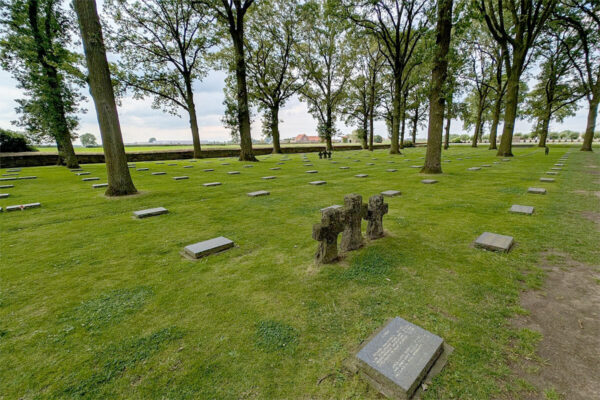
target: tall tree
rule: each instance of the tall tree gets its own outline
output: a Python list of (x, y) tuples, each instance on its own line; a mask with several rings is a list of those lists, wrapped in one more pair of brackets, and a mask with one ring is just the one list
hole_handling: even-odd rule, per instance
[(527, 64), (528, 56), (538, 37), (555, 8), (556, 0), (474, 0), (483, 16), (493, 38), (499, 43), (502, 48), (507, 76), (507, 88), (503, 132), (497, 155), (505, 157), (512, 156), (512, 141), (517, 113), (519, 97), (519, 82)]
[(551, 30), (544, 39), (537, 52), (542, 61), (537, 85), (527, 95), (527, 102), (526, 113), (533, 119), (537, 120), (537, 127), (536, 132), (539, 138), (538, 147), (545, 147), (549, 129), (549, 125), (552, 120), (562, 122), (566, 117), (575, 115), (577, 108), (576, 102), (584, 96), (576, 76), (570, 73), (574, 68), (569, 56), (569, 48), (572, 48), (574, 37), (568, 37), (569, 33), (560, 29), (556, 24), (551, 24)]
[(204, 9), (212, 11), (217, 19), (228, 32), (233, 45), (235, 66), (237, 110), (238, 118), (240, 141), (240, 161), (258, 161), (253, 153), (252, 144), (248, 89), (247, 80), (247, 70), (245, 48), (245, 18), (249, 9), (253, 4), (255, 0), (191, 0), (200, 13)]
[(303, 25), (302, 30), (302, 40), (298, 47), (298, 53), (300, 60), (301, 71), (307, 84), (300, 90), (301, 98), (307, 102), (311, 113), (318, 121), (318, 127), (319, 135), (325, 140), (328, 150), (333, 150), (332, 139), (336, 132), (335, 123), (341, 112), (346, 94), (347, 84), (352, 72), (353, 66), (351, 62), (353, 55), (347, 27), (339, 18), (340, 11), (336, 0), (324, 0), (323, 2), (309, 1), (304, 5), (302, 12)]
[(568, 47), (570, 55), (576, 68), (588, 102), (588, 114), (585, 134), (581, 151), (592, 151), (592, 146), (600, 101), (600, 2), (585, 0), (561, 0), (560, 14), (559, 18), (575, 31), (580, 40), (579, 45), (574, 48)]
[(298, 23), (297, 10), (298, 4), (296, 0), (266, 0), (259, 3), (253, 12), (249, 14), (248, 29), (246, 37), (247, 64), (250, 98), (258, 103), (260, 109), (264, 112), (263, 125), (266, 129), (267, 134), (273, 139), (273, 153), (281, 153), (279, 126), (279, 112), (289, 98), (296, 94), (302, 87), (297, 71), (296, 65), (295, 46), (298, 40)]
[(130, 175), (125, 152), (111, 78), (109, 69), (101, 26), (97, 11), (95, 0), (73, 0), (74, 8), (78, 18), (88, 71), (88, 80), (98, 119), (103, 144), (108, 180), (108, 187), (105, 195), (112, 196), (119, 196), (132, 194), (137, 192)]
[(504, 104), (504, 97), (506, 93), (507, 83), (503, 71), (503, 64), (504, 57), (502, 53), (503, 49), (499, 46), (496, 46), (495, 50), (491, 53), (493, 58), (495, 59), (494, 66), (495, 64), (495, 72), (493, 80), (490, 85), (490, 87), (493, 100), (492, 121), (490, 129), (490, 137), (489, 150), (497, 150), (497, 132)]
[(72, 140), (75, 136), (74, 131), (78, 125), (77, 114), (81, 97), (76, 88), (84, 83), (82, 76), (76, 67), (79, 57), (68, 48), (71, 44), (72, 25), (58, 0), (0, 0), (0, 32), (2, 36), (0, 43), (1, 68), (10, 71), (27, 97), (17, 100), (19, 106), (16, 110), (23, 116), (17, 124), (26, 128), (28, 135), (37, 141), (56, 140), (60, 163), (64, 160), (67, 167), (72, 168), (78, 167), (78, 160), (73, 149)]
[(400, 123), (402, 112), (402, 95), (405, 84), (405, 71), (419, 41), (426, 32), (427, 19), (426, 15), (430, 1), (426, 0), (345, 0), (344, 2), (348, 7), (351, 20), (377, 38), (382, 52), (393, 74), (394, 90), (392, 108), (391, 144), (390, 149), (390, 154), (399, 154)]
[(116, 28), (113, 33), (108, 35), (108, 40), (114, 50), (119, 54), (118, 64), (119, 76), (125, 88), (133, 90), (135, 98), (153, 97), (153, 108), (162, 109), (176, 115), (181, 108), (188, 114), (192, 134), (195, 159), (201, 157), (201, 147), (193, 86), (194, 82), (206, 76), (205, 56), (209, 48), (214, 45), (214, 31), (211, 19), (200, 11), (196, 11), (188, 0), (105, 0), (105, 9), (115, 22)]

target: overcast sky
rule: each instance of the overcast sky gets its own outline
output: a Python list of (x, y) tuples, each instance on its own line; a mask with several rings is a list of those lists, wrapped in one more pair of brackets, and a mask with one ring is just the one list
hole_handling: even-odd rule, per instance
[[(125, 143), (144, 142), (153, 137), (160, 141), (192, 140), (188, 120), (184, 111), (181, 118), (151, 108), (151, 99), (135, 100), (130, 97), (125, 97), (119, 109), (119, 114)], [(195, 99), (200, 131), (201, 141), (225, 141), (230, 139), (228, 131), (222, 126), (221, 119), (224, 110), (223, 103), (223, 90), (225, 75), (220, 71), (213, 71), (203, 81), (195, 83)], [(290, 138), (302, 133), (315, 136), (317, 123), (308, 112), (306, 105), (293, 97), (280, 113), (281, 124), (280, 129), (282, 138)], [(0, 100), (0, 127), (19, 130), (10, 123), (18, 117), (15, 111), (16, 104), (15, 99), (23, 96), (8, 72), (0, 70), (0, 93), (4, 93)], [(576, 116), (566, 120), (561, 124), (555, 123), (551, 124), (551, 130), (562, 130), (567, 129), (584, 132), (587, 115), (586, 103), (582, 102), (581, 107)], [(84, 107), (88, 110), (87, 114), (82, 114), (79, 134), (89, 132), (100, 138), (95, 112), (90, 96), (86, 89), (88, 100)], [(261, 138), (260, 116), (256, 116), (252, 129), (253, 138)], [(531, 124), (525, 121), (517, 121), (515, 132), (529, 132)], [(386, 125), (380, 121), (375, 124), (375, 133), (387, 138)], [(463, 134), (461, 121), (453, 121), (451, 133)], [(350, 133), (356, 127), (347, 127), (338, 121), (338, 128), (344, 133)], [(419, 137), (426, 137), (426, 129), (419, 129)]]

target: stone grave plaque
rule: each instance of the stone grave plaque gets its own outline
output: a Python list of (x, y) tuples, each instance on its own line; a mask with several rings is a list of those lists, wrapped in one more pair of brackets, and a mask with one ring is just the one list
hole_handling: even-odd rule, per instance
[(8, 178), (0, 178), (0, 181), (10, 181), (17, 180), (17, 178), (15, 177), (10, 177)]
[(11, 195), (7, 193), (1, 193), (0, 195), (0, 199), (8, 198)]
[(195, 166), (187, 165), (182, 167), (186, 169), (192, 168)]
[(82, 172), (83, 170), (82, 168), (79, 168), (75, 169), (70, 169), (71, 172)]
[(231, 164), (228, 163), (221, 163), (223, 164), (220, 164), (226, 166)]
[(168, 213), (167, 209), (162, 207), (158, 207), (156, 208), (141, 210), (133, 212), (133, 213), (135, 217), (140, 219), (149, 217), (156, 216)]
[(376, 389), (389, 398), (398, 399), (410, 399), (417, 390), (431, 368), (443, 351), (443, 339), (397, 316), (389, 322), (368, 342), (362, 347), (356, 355), (359, 371)]
[(90, 181), (97, 181), (101, 179), (98, 177), (90, 177), (88, 178), (84, 178), (81, 180), (85, 182)]
[(231, 175), (238, 175), (241, 173), (238, 171), (229, 171), (228, 174)]
[(411, 168), (423, 168), (423, 166), (413, 165), (411, 166), (409, 167)]
[(310, 171), (306, 171), (306, 173), (313, 174), (318, 173), (318, 171), (316, 170), (308, 170)]
[(262, 190), (259, 191), (251, 192), (247, 194), (250, 197), (255, 197), (266, 196), (270, 195), (270, 192)]
[(283, 162), (278, 162), (277, 165), (285, 165), (285, 163)]
[(558, 175), (558, 172), (552, 171), (548, 172), (545, 173), (548, 175)]
[(131, 169), (136, 168), (134, 165), (129, 165), (128, 168)]
[(184, 249), (184, 255), (188, 257), (193, 259), (197, 259), (213, 254), (229, 249), (234, 247), (234, 242), (226, 238), (221, 236), (216, 238), (186, 246)]
[(205, 169), (202, 171), (207, 172), (212, 172), (215, 170), (213, 169)]
[(397, 172), (397, 169), (388, 169), (385, 171), (390, 172)]
[(80, 172), (75, 174), (78, 176), (82, 176), (89, 175), (92, 173), (88, 172)]
[(438, 182), (437, 180), (429, 179), (424, 179), (426, 180), (422, 180), (421, 183), (426, 184), (434, 184)]
[(272, 167), (274, 168), (270, 168), (270, 170), (281, 170), (281, 168), (279, 167)]
[(37, 179), (37, 177), (35, 176), (26, 176), (17, 178), (19, 180), (28, 180)]
[(0, 185), (0, 189), (14, 188), (13, 187), (15, 186), (13, 185)]
[(482, 169), (479, 167), (472, 167), (467, 169), (470, 171), (477, 171)]
[(104, 183), (100, 184), (94, 184), (91, 186), (95, 189), (99, 188), (103, 188), (108, 187), (108, 183)]
[(255, 166), (251, 165), (245, 165), (242, 167), (247, 168), (251, 168)]
[(532, 187), (528, 188), (528, 193), (536, 194), (540, 194), (544, 195), (547, 193), (546, 189), (542, 188), (539, 188)]
[(554, 167), (552, 168), (551, 169), (551, 170), (556, 171), (560, 171), (563, 169), (560, 167)]
[(360, 178), (364, 178), (368, 177), (368, 174), (358, 174), (356, 175), (355, 176), (355, 177)]
[(508, 162), (512, 160), (508, 159), (505, 159), (507, 158), (501, 160), (504, 162)]
[(474, 243), (475, 247), (481, 248), (492, 251), (501, 252), (509, 252), (514, 243), (513, 237), (487, 232), (485, 232), (476, 239)]
[(18, 173), (4, 173), (6, 174), (2, 174), (2, 176), (17, 176), (20, 174)]
[(533, 206), (513, 205), (512, 206), (509, 212), (516, 213), (530, 215), (534, 214), (534, 208)]
[(177, 164), (173, 163), (169, 163), (171, 164), (167, 164), (167, 166), (177, 166)]
[(382, 195), (388, 197), (393, 197), (401, 195), (401, 192), (396, 190), (389, 190), (381, 192)]
[(485, 164), (481, 166), (487, 168), (491, 167), (491, 165), (489, 164)]
[[(137, 171), (147, 171), (150, 169), (148, 168), (138, 168)], [(88, 172), (87, 174), (89, 174)]]
[(545, 178), (544, 177), (540, 178), (540, 181), (543, 182), (555, 182), (555, 179), (553, 178)]
[(174, 177), (173, 179), (178, 181), (179, 180), (185, 180), (190, 178), (187, 176), (177, 176), (179, 177)]
[(561, 163), (560, 163), (553, 164), (557, 167), (562, 167), (566, 164)]
[(343, 166), (338, 169), (346, 170), (350, 168), (346, 166), (345, 166)]
[(333, 205), (331, 206), (330, 206), (320, 209), (321, 212), (323, 212), (329, 209), (341, 209), (344, 207), (340, 205)]
[(21, 170), (20, 168), (17, 168), (13, 169), (8, 169), (7, 172), (20, 172)]
[(221, 184), (221, 182), (209, 182), (211, 183), (207, 183), (203, 184), (203, 186), (208, 187), (220, 186)]
[(275, 176), (265, 176), (267, 177), (262, 177), (262, 179), (267, 180), (277, 179), (276, 178)]
[(302, 164), (305, 166), (312, 166), (312, 164)]
[(166, 172), (155, 172), (151, 173), (151, 175), (156, 175), (154, 176), (161, 175), (166, 175)]
[(309, 184), (314, 185), (323, 185), (327, 183), (326, 181), (311, 181), (313, 182), (309, 182)]
[(367, 163), (365, 164), (369, 166), (376, 165), (374, 163)]
[(6, 210), (7, 212), (14, 211), (21, 211), (26, 209), (35, 208), (41, 207), (41, 203), (37, 202), (39, 203), (32, 203), (20, 205), (8, 206), (7, 205)]

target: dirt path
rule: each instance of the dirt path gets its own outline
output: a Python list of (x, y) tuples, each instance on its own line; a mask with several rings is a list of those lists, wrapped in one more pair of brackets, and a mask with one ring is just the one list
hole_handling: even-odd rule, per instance
[(563, 254), (565, 262), (561, 265), (552, 265), (546, 261), (542, 267), (548, 272), (543, 290), (524, 292), (521, 297), (521, 306), (531, 312), (526, 316), (518, 317), (513, 321), (516, 327), (528, 329), (542, 333), (543, 338), (538, 345), (537, 354), (542, 361), (541, 365), (534, 361), (526, 361), (516, 369), (517, 374), (534, 385), (540, 392), (525, 394), (523, 398), (532, 399), (542, 399), (551, 398), (552, 394), (558, 394), (560, 398), (578, 400), (600, 399), (600, 266), (590, 266), (573, 261), (568, 256)]

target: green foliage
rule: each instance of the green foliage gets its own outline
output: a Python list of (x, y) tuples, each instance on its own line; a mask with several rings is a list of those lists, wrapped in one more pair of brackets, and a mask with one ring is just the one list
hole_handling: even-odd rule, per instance
[(0, 152), (29, 152), (35, 150), (29, 145), (25, 136), (16, 132), (0, 128)]
[(96, 138), (93, 134), (89, 133), (85, 133), (80, 136), (80, 138), (81, 142), (84, 147), (92, 147), (97, 145)]
[(149, 143), (153, 143), (157, 141), (157, 139), (153, 137), (151, 137), (148, 141)]
[(374, 135), (374, 142), (377, 143), (383, 143), (383, 137), (380, 135)]
[(352, 258), (350, 267), (341, 274), (342, 279), (371, 283), (379, 281), (388, 275), (396, 265), (398, 258), (391, 254), (386, 252), (382, 252), (378, 247), (369, 247), (359, 255)]
[(291, 326), (281, 322), (270, 320), (265, 320), (258, 323), (256, 327), (256, 345), (267, 352), (288, 351), (294, 351), (298, 343), (298, 332)]

